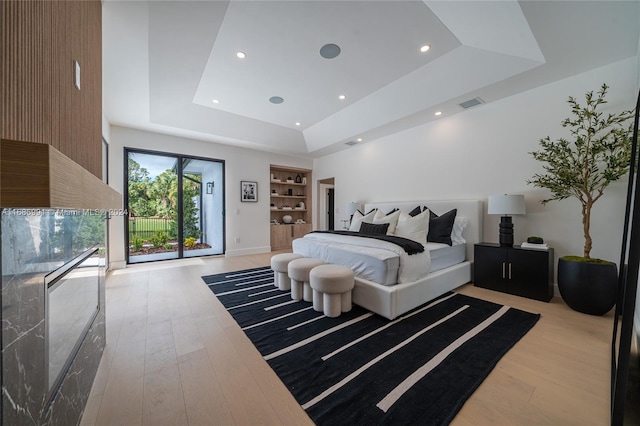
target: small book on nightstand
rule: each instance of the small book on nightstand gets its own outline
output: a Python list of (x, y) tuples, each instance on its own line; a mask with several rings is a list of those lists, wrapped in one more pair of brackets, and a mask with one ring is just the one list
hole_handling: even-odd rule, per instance
[(542, 243), (540, 244), (523, 242), (521, 245), (521, 248), (531, 249), (544, 250), (548, 250), (549, 248), (547, 244), (546, 243)]

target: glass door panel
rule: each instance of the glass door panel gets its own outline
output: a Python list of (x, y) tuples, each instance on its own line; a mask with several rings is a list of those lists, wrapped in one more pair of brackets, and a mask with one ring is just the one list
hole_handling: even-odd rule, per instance
[(184, 195), (182, 200), (183, 224), (183, 257), (189, 257), (219, 254), (224, 253), (224, 218), (223, 214), (224, 202), (224, 183), (223, 179), (224, 167), (223, 162), (189, 158), (185, 156), (182, 163), (182, 186)]
[(128, 164), (128, 230), (127, 234), (128, 262), (135, 263), (178, 258), (178, 191), (177, 156), (159, 155), (129, 151), (127, 156)]

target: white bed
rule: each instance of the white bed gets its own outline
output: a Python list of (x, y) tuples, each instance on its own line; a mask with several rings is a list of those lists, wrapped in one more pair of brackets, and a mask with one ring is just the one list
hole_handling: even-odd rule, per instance
[[(365, 212), (377, 208), (385, 212), (397, 208), (407, 213), (419, 205), (426, 206), (436, 214), (440, 215), (456, 208), (458, 216), (465, 216), (469, 221), (462, 234), (466, 242), (465, 247), (428, 243), (427, 250), (430, 254), (422, 256), (400, 256), (384, 247), (384, 242), (361, 243), (365, 247), (349, 248), (349, 237), (340, 236), (329, 241), (320, 234), (309, 234), (304, 238), (293, 240), (293, 251), (309, 257), (319, 258), (329, 263), (345, 264), (354, 270), (357, 276), (353, 293), (353, 302), (387, 318), (392, 319), (471, 280), (473, 256), (473, 245), (482, 240), (483, 201), (479, 200), (424, 200), (419, 201), (396, 203), (371, 203), (365, 205)], [(413, 263), (411, 269), (407, 268), (403, 272), (401, 264), (408, 261)], [(427, 265), (422, 265), (425, 257)]]

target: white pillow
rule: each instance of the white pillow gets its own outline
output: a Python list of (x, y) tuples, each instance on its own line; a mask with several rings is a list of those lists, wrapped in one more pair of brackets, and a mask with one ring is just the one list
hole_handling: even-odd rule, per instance
[(430, 211), (426, 208), (423, 212), (413, 217), (403, 212), (400, 214), (396, 229), (396, 236), (407, 238), (425, 245), (426, 243), (429, 226)]
[(375, 215), (378, 209), (375, 209), (364, 215), (358, 210), (353, 215), (349, 229), (349, 231), (358, 232), (360, 228), (362, 222), (372, 223)]
[(466, 217), (457, 215), (455, 218), (452, 230), (451, 236), (452, 244), (463, 244), (467, 242), (462, 235), (463, 231), (467, 225), (469, 220)]
[(396, 228), (401, 211), (397, 210), (393, 212), (386, 215), (380, 210), (378, 210), (375, 215), (373, 222), (375, 224), (382, 224), (389, 223), (389, 225), (386, 234), (389, 235), (394, 235), (396, 231)]

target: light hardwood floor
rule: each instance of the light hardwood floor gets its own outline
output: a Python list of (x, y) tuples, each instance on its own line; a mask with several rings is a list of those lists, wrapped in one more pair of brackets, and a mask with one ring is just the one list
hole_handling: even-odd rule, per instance
[[(267, 265), (272, 253), (251, 256), (206, 258), (143, 264), (111, 272), (106, 283), (107, 344), (82, 421), (82, 425), (227, 425), (272, 424), (299, 425), (312, 423), (231, 317), (201, 280), (200, 276)], [(609, 423), (610, 338), (613, 314), (595, 317), (571, 311), (559, 298), (545, 303), (482, 289), (468, 284), (457, 290), (461, 293), (543, 315), (537, 325), (502, 358), (494, 370), (469, 399), (454, 420), (452, 425), (604, 425)]]

